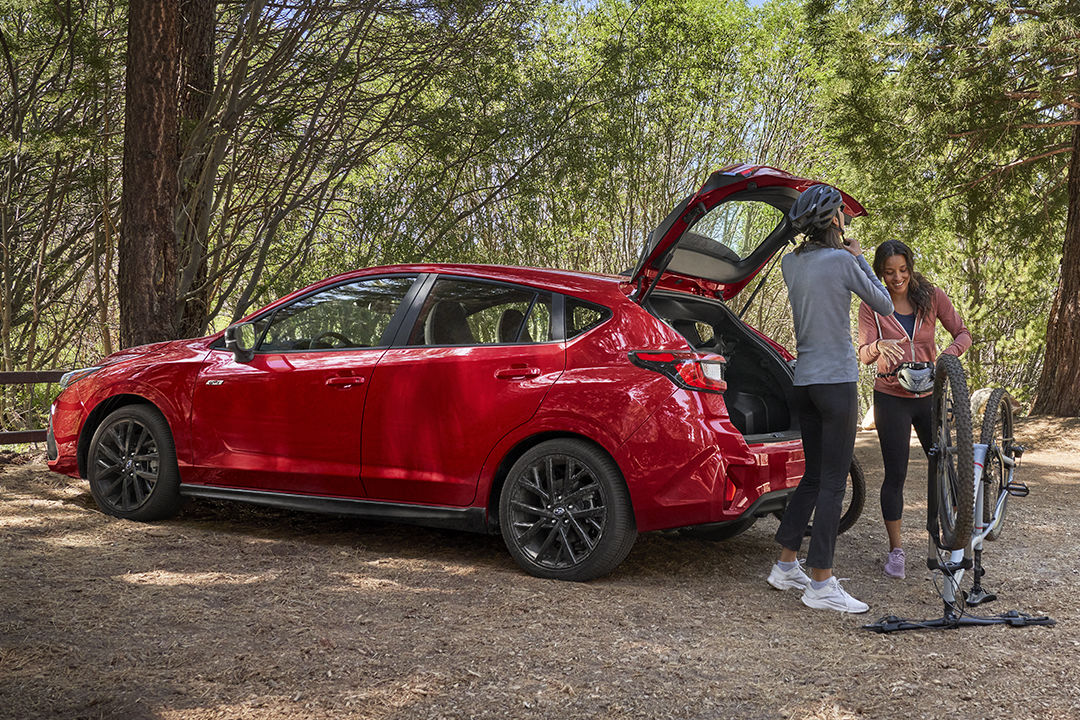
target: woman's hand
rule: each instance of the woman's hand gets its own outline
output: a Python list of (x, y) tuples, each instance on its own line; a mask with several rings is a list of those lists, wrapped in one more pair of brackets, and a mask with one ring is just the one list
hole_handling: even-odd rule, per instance
[(898, 363), (902, 360), (904, 353), (899, 344), (905, 340), (895, 339), (880, 339), (874, 342), (880, 354), (890, 365)]
[(845, 237), (843, 239), (843, 248), (856, 257), (864, 253), (863, 252), (857, 238), (853, 237)]

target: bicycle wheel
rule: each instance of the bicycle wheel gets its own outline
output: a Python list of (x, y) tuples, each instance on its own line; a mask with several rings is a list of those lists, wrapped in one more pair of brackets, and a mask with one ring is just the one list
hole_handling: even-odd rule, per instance
[(849, 481), (845, 493), (843, 511), (838, 528), (838, 534), (842, 534), (853, 526), (860, 516), (864, 506), (866, 491), (865, 475), (858, 461), (853, 458), (851, 467), (849, 471)]
[(944, 353), (937, 360), (934, 385), (932, 421), (936, 454), (930, 464), (929, 496), (931, 512), (936, 510), (941, 547), (952, 550), (962, 549), (969, 544), (973, 527), (974, 505), (974, 471), (972, 429), (969, 397), (964, 370), (957, 357)]
[(1013, 447), (1013, 415), (1009, 397), (1004, 389), (998, 388), (993, 391), (988, 401), (983, 415), (980, 442), (988, 446), (983, 475), (984, 489), (983, 522), (988, 524), (993, 518), (993, 510), (999, 498), (1004, 494), (1005, 501), (1002, 505), (1001, 520), (993, 531), (987, 534), (987, 540), (996, 540), (1000, 535), (1007, 505), (1008, 495), (1005, 490), (1008, 474), (998, 452), (1011, 459), (1014, 455)]
[[(842, 506), (842, 513), (838, 526), (838, 535), (843, 533), (852, 527), (860, 516), (864, 507), (866, 492), (865, 475), (857, 459), (853, 458), (849, 473)], [(813, 514), (805, 532), (807, 538), (812, 534), (813, 520)], [(773, 515), (779, 520), (783, 519), (785, 510), (774, 511)]]

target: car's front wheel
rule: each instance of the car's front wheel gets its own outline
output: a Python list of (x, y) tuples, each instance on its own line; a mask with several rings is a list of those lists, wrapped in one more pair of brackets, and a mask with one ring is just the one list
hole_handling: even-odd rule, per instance
[(138, 404), (121, 407), (109, 414), (99, 426), (91, 439), (88, 458), (88, 479), (93, 497), (104, 512), (122, 518), (143, 521), (159, 519), (175, 514), (180, 505), (179, 476), (173, 439), (167, 421), (157, 409), (149, 405)]
[(609, 573), (625, 559), (636, 539), (636, 527), (629, 495), (618, 468), (612, 459), (593, 445), (577, 439), (557, 439), (544, 442), (526, 452), (511, 468), (501, 494), (499, 512), (501, 531), (509, 552), (524, 570), (537, 577), (576, 581), (586, 581)]

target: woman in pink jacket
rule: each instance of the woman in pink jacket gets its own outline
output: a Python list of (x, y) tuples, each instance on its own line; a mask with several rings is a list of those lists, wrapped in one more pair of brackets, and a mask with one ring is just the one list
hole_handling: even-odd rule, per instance
[(930, 284), (915, 268), (910, 247), (897, 240), (888, 240), (877, 248), (873, 264), (874, 273), (881, 278), (891, 297), (895, 312), (887, 317), (879, 315), (863, 302), (859, 311), (859, 359), (866, 364), (877, 363), (877, 379), (874, 386), (874, 416), (884, 464), (884, 479), (879, 496), (890, 549), (884, 568), (886, 575), (899, 578), (905, 577), (905, 561), (901, 541), (901, 518), (903, 506), (903, 491), (909, 456), (911, 429), (913, 425), (925, 453), (932, 445), (931, 415), (932, 399), (929, 393), (918, 396), (904, 389), (897, 380), (896, 371), (900, 363), (911, 361), (935, 362), (938, 356), (935, 333), (937, 321), (952, 335), (953, 341), (943, 352), (959, 356), (972, 344), (971, 336), (943, 290)]

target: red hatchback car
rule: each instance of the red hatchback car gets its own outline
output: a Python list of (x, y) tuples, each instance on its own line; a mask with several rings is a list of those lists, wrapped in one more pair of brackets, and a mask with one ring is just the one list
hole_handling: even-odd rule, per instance
[[(526, 572), (543, 577), (582, 581), (610, 572), (627, 556), (638, 532), (695, 526), (706, 536), (725, 537), (744, 530), (759, 516), (782, 511), (803, 470), (803, 452), (792, 404), (792, 358), (784, 349), (742, 322), (726, 304), (796, 233), (786, 214), (800, 192), (815, 183), (769, 167), (743, 165), (722, 169), (671, 212), (651, 237), (636, 270), (628, 277), (529, 268), (432, 264), (377, 267), (339, 275), (282, 298), (214, 336), (131, 348), (67, 375), (50, 414), (49, 467), (58, 472), (86, 478), (102, 511), (143, 522), (176, 513), (183, 496), (238, 500), (280, 507), (502, 534), (510, 553)], [(857, 202), (845, 195), (848, 216), (865, 214)], [(861, 497), (847, 509), (846, 525), (861, 511)]]

